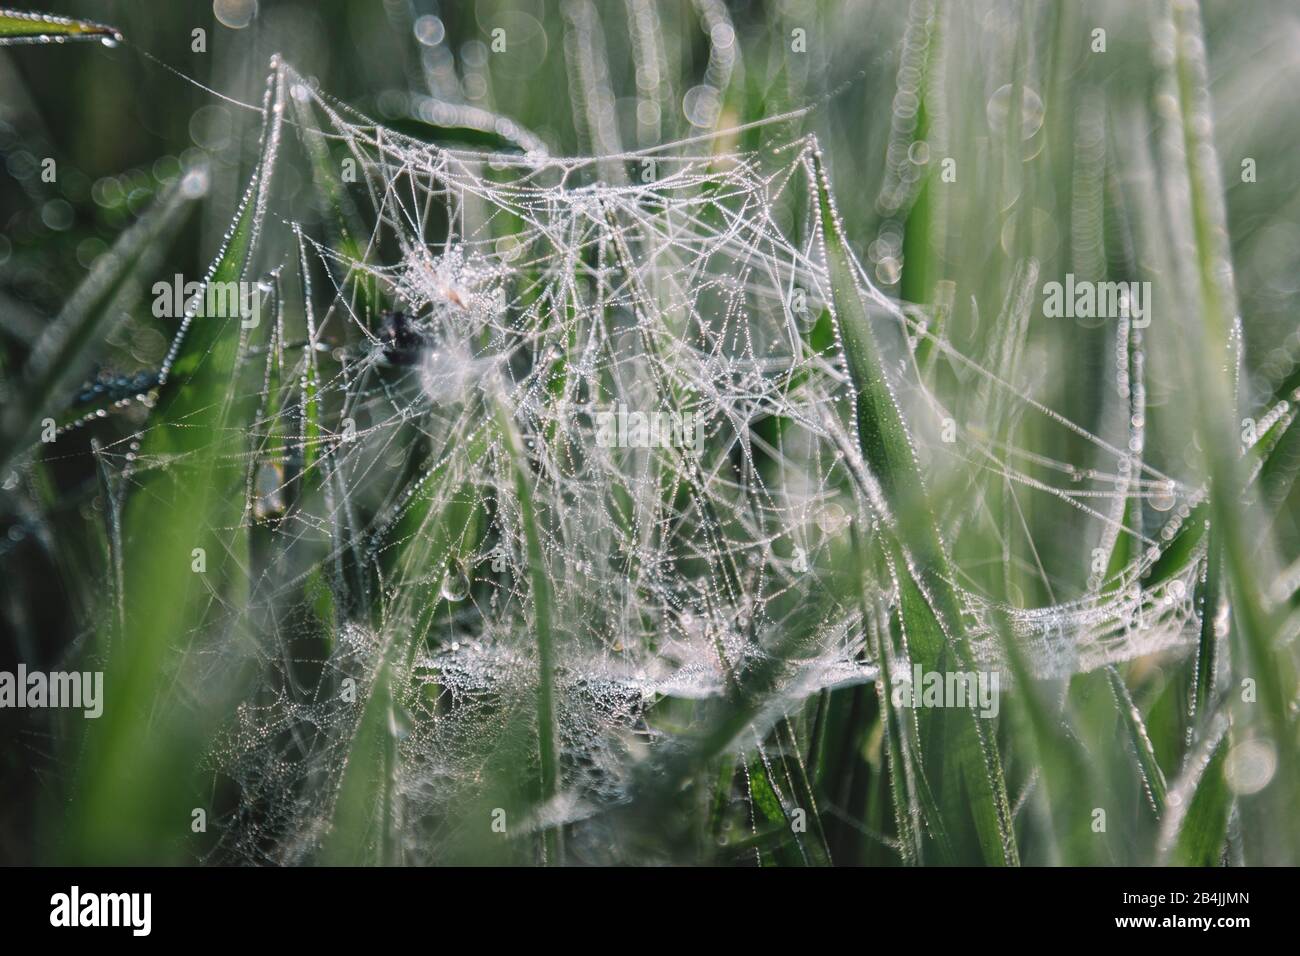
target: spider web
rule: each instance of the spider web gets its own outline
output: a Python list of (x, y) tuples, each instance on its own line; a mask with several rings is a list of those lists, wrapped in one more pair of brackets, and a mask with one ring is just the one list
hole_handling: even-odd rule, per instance
[[(550, 818), (577, 822), (626, 797), (632, 767), (674, 735), (653, 713), (666, 700), (705, 702), (725, 697), (736, 674), (760, 660), (780, 659), (772, 701), (734, 746), (760, 755), (770, 726), (816, 692), (876, 679), (863, 607), (891, 613), (893, 587), (853, 572), (853, 542), (878, 530), (854, 433), (852, 388), (834, 342), (816, 342), (830, 293), (810, 177), (811, 139), (756, 153), (729, 152), (713, 137), (636, 153), (580, 158), (448, 150), (403, 135), (330, 100), (286, 65), (277, 65), (269, 84), (262, 179), (251, 187), (268, 323), (265, 341), (242, 340), (241, 363), (263, 367), (253, 423), (213, 438), (247, 473), (242, 529), (270, 535), (281, 558), (253, 570), (248, 603), (266, 624), (253, 641), (262, 677), (212, 751), (213, 770), (234, 779), (240, 795), (217, 854), (224, 860), (289, 863), (313, 858), (328, 833), (370, 693), (390, 686), (388, 792), (405, 862), (432, 862), (459, 822), (448, 809), (470, 799), (499, 760), (521, 715), (535, 714), (539, 679), (538, 614), (546, 614), (552, 635), (559, 783)], [(1083, 431), (926, 330), (933, 316), (883, 297), (858, 270), (881, 335), (898, 340), (888, 368), (925, 466), (993, 472), (1022, 494), (1043, 496), (1087, 514), (1107, 550), (1123, 535), (1141, 545), (1119, 573), (1097, 575), (1082, 598), (1029, 610), (998, 601), (959, 580), (976, 660), (987, 669), (1002, 665), (1000, 619), (1009, 621), (1033, 675), (1057, 678), (1190, 643), (1200, 626), (1193, 593), (1205, 567), (1200, 557), (1152, 589), (1141, 583), (1202, 497), (1142, 464), (1140, 426), (1123, 449)], [(955, 442), (936, 440), (934, 429), (952, 414), (916, 373), (914, 347), (925, 340), (1016, 414), (1039, 415), (1084, 438), (1112, 468), (1081, 469), (993, 439), (960, 420)], [(276, 165), (291, 162), (281, 137), (296, 144), (325, 216), (293, 218), (274, 208)], [(133, 484), (151, 470), (186, 465), (139, 454), (140, 435), (104, 451)], [(1124, 524), (1126, 502), (1158, 500), (1163, 526), (1138, 530)], [(1116, 362), (1129, 370), (1137, 334), (1125, 328)], [(792, 629), (807, 634), (795, 656), (775, 650)], [(668, 440), (639, 429), (637, 415), (667, 426)], [(207, 645), (213, 669), (227, 666), (229, 651)], [(145, 430), (185, 427), (155, 412)], [(160, 378), (187, 346), (185, 324)], [(802, 246), (787, 239), (792, 221), (807, 224)], [(701, 430), (694, 446), (683, 438), (687, 420)]]

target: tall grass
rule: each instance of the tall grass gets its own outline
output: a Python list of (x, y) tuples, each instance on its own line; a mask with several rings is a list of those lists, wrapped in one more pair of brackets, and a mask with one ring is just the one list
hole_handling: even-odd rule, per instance
[[(1300, 24), (1286, 4), (1153, 3), (625, 3), (297, 6), (267, 2), (245, 30), (174, 9), (147, 16), (129, 5), (68, 3), (58, 12), (117, 27), (0, 17), (1, 70), (17, 91), (0, 131), (9, 176), (0, 271), (5, 618), (4, 667), (104, 670), (107, 704), (98, 722), (54, 711), (1, 712), (10, 813), (0, 824), (5, 859), (84, 862), (936, 864), (1293, 864), (1300, 856), (1296, 708), (1300, 531), (1294, 519), (1297, 364), (1293, 104), (1271, 91), (1300, 64), (1283, 42)], [(899, 703), (914, 668), (998, 675), (998, 713)], [(1047, 283), (1150, 283), (1145, 316), (1049, 317)], [(603, 441), (597, 415), (621, 407), (702, 421), (698, 447)], [(177, 272), (204, 281), (205, 313), (153, 316), (148, 288)], [(256, 286), (259, 310), (204, 319), (227, 281)], [(139, 113), (108, 91), (149, 86)], [(114, 47), (53, 43), (53, 33), (113, 40)], [(178, 44), (201, 26), (211, 53)]]

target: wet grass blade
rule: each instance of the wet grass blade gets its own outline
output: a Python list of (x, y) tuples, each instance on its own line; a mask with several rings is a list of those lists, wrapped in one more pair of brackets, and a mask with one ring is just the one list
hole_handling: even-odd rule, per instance
[(122, 41), (122, 34), (114, 27), (89, 21), (77, 20), (46, 14), (3, 9), (0, 13), (0, 45), (59, 43), (70, 41), (98, 41), (112, 44)]
[(1159, 816), (1163, 812), (1167, 789), (1165, 776), (1157, 760), (1152, 742), (1141, 713), (1116, 669), (1112, 666), (1105, 669), (1119, 711), (1128, 734), (1153, 811)]
[[(533, 607), (539, 671), (537, 701), (538, 744), (540, 764), (541, 801), (543, 805), (557, 794), (559, 785), (558, 750), (554, 704), (554, 687), (555, 651), (552, 630), (553, 599), (532, 491), (532, 474), (526, 458), (522, 441), (505, 401), (498, 397), (496, 405), (497, 424), (512, 465), (515, 492), (519, 503)], [(551, 826), (544, 831), (546, 862), (556, 864), (564, 862), (560, 830)]]
[[(74, 807), (74, 825), (64, 837), (69, 852), (82, 861), (176, 860), (183, 851), (172, 821), (186, 818), (195, 805), (197, 782), (193, 775), (207, 740), (233, 705), (226, 695), (236, 692), (241, 676), (234, 667), (223, 682), (207, 681), (207, 696), (190, 720), (168, 720), (177, 704), (175, 678), (168, 675), (178, 637), (212, 616), (218, 593), (240, 606), (245, 573), (240, 559), (240, 541), (246, 554), (246, 535), (240, 525), (245, 502), (241, 464), (222, 454), (221, 436), (232, 432), (242, 444), (247, 422), (231, 418), (230, 386), (236, 370), (244, 315), (239, 307), (230, 315), (190, 321), (169, 379), (162, 386), (153, 424), (142, 436), (141, 460), (165, 462), (165, 467), (140, 473), (122, 511), (125, 618), (131, 638), (116, 645), (105, 669), (105, 694), (121, 702), (95, 721), (84, 749)], [(270, 107), (280, 84), (277, 72), (268, 86), (259, 167), (250, 180), (234, 227), (211, 268), (207, 286), (242, 281), (251, 267), (279, 132), (279, 112)], [(238, 641), (247, 622), (237, 615), (229, 627), (229, 638)]]
[(1223, 770), (1228, 748), (1228, 721), (1220, 714), (1211, 723), (1203, 740), (1169, 795), (1167, 813), (1160, 833), (1159, 860), (1162, 865), (1216, 866), (1221, 864), (1232, 798)]
[(134, 225), (121, 235), (110, 251), (99, 258), (85, 280), (38, 339), (20, 377), (21, 387), (13, 390), (0, 417), (0, 472), (37, 437), (43, 418), (61, 410), (61, 404), (87, 374), (97, 350), (125, 313), (120, 303), (132, 279), (156, 253), (162, 240), (178, 225), (182, 215), (192, 207), (192, 200), (180, 181), (174, 186)]
[[(856, 398), (859, 446), (870, 472), (879, 484), (890, 521), (880, 523), (890, 541), (889, 556), (899, 588), (903, 619), (909, 649), (927, 671), (939, 671), (947, 661), (967, 670), (974, 670), (951, 569), (929, 504), (911, 440), (887, 380), (870, 325), (870, 317), (846, 244), (819, 153), (812, 151), (813, 174), (823, 230), (833, 309)], [(952, 716), (956, 764), (968, 790), (966, 805), (974, 823), (985, 862), (1013, 865), (1019, 861), (996, 738), (968, 708)], [(959, 811), (963, 803), (956, 781), (948, 780), (939, 798), (947, 816)], [(931, 715), (931, 732), (945, 715)]]

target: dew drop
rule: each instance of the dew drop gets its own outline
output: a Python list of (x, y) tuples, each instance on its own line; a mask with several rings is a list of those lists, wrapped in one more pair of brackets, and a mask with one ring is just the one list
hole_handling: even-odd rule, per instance
[(467, 598), (470, 588), (470, 583), (467, 575), (462, 565), (457, 561), (452, 561), (442, 581), (440, 591), (442, 598), (450, 602), (458, 602)]

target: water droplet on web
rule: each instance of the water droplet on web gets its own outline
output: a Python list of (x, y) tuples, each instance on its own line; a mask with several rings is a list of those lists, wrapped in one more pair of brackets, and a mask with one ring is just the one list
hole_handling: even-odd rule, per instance
[(470, 584), (467, 574), (459, 561), (452, 561), (442, 581), (440, 591), (442, 598), (450, 602), (458, 602), (467, 598), (470, 588)]

